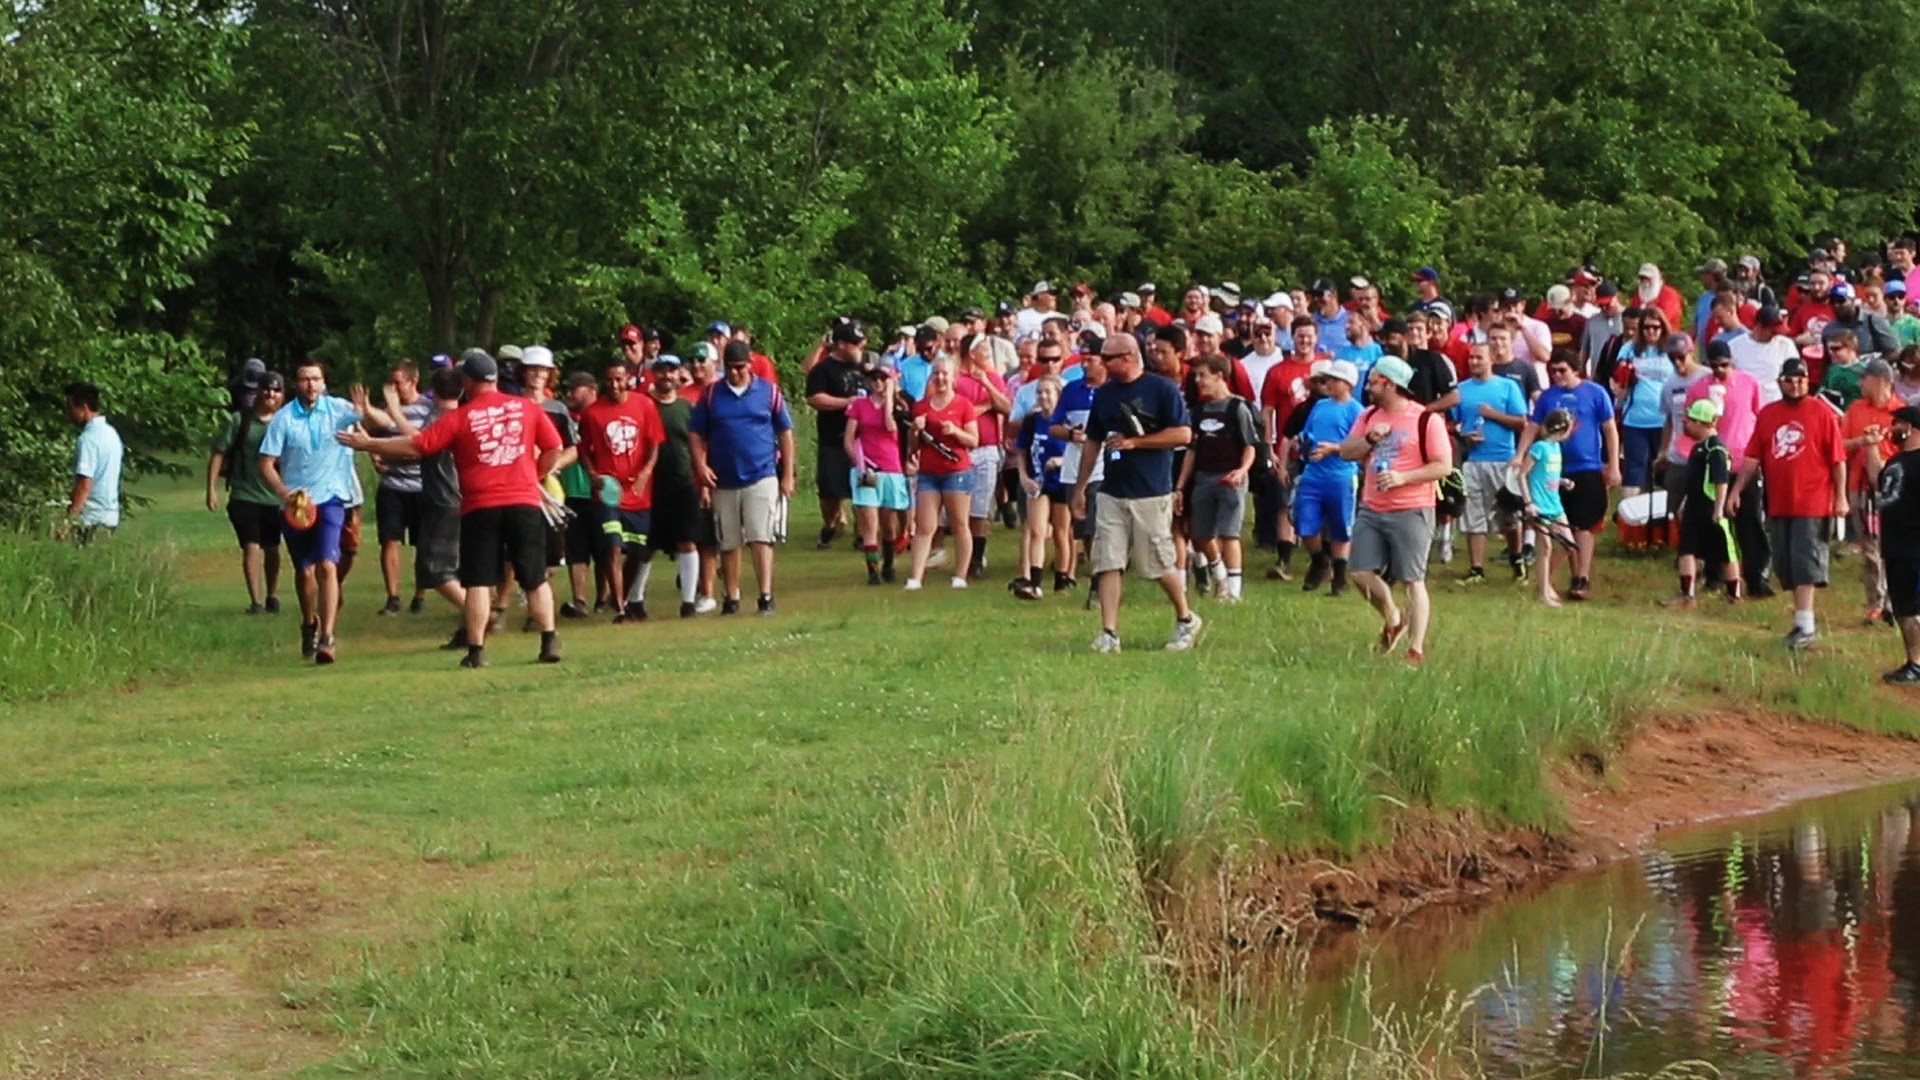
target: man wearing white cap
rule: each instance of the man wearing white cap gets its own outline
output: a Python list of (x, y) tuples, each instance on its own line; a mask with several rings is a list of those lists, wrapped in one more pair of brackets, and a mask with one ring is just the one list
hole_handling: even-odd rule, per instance
[(1658, 266), (1650, 262), (1639, 267), (1636, 297), (1639, 306), (1656, 308), (1665, 316), (1667, 327), (1677, 329), (1687, 324), (1683, 320), (1683, 300), (1677, 289), (1665, 282)]
[(1355, 485), (1359, 470), (1357, 464), (1342, 457), (1338, 449), (1363, 409), (1352, 393), (1360, 374), (1350, 361), (1319, 361), (1315, 366), (1315, 378), (1325, 393), (1311, 404), (1298, 438), (1306, 460), (1293, 501), (1294, 524), (1312, 559), (1302, 587), (1311, 593), (1331, 577), (1330, 595), (1342, 595), (1348, 587), (1348, 563), (1355, 506)]
[(1035, 283), (1030, 293), (1030, 303), (1015, 315), (1016, 336), (1021, 337), (1037, 336), (1044, 322), (1057, 311), (1057, 291), (1051, 282), (1044, 280)]

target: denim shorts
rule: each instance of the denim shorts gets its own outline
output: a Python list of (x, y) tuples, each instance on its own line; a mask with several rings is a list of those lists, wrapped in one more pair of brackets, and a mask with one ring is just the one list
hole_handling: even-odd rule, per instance
[(918, 473), (917, 494), (922, 495), (933, 494), (942, 496), (952, 494), (971, 494), (974, 489), (974, 477), (972, 472), (964, 470), (952, 473), (933, 473), (923, 470)]

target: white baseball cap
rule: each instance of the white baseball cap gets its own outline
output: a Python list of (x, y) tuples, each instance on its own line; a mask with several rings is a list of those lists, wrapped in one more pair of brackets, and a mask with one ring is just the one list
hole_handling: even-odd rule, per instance
[(1342, 380), (1350, 387), (1356, 385), (1358, 378), (1357, 367), (1351, 362), (1344, 360), (1334, 360), (1325, 363), (1325, 368), (1319, 373), (1328, 377)]
[(1292, 311), (1294, 303), (1291, 294), (1285, 291), (1276, 291), (1263, 300), (1263, 306), (1270, 308), (1282, 307)]
[(552, 369), (556, 367), (552, 352), (546, 347), (538, 345), (528, 346), (522, 351), (521, 362), (522, 368), (543, 368)]
[(1218, 336), (1223, 335), (1224, 331), (1222, 320), (1217, 315), (1209, 314), (1196, 319), (1191, 329), (1197, 333), (1203, 333)]

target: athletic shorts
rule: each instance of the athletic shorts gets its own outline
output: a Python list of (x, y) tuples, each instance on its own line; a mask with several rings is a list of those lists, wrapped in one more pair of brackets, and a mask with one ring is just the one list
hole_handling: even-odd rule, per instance
[(971, 452), (971, 467), (972, 483), (970, 507), (970, 518), (979, 520), (991, 517), (995, 508), (995, 498), (1002, 457), (1002, 450), (996, 446), (981, 446)]
[(951, 473), (940, 473), (928, 472), (923, 469), (918, 475), (916, 485), (916, 494), (943, 496), (951, 494), (969, 494), (973, 491), (974, 477), (970, 470)]
[(1425, 580), (1429, 551), (1435, 526), (1435, 510), (1425, 509), (1385, 512), (1371, 510), (1362, 506), (1355, 515), (1349, 566), (1354, 571), (1383, 573), (1395, 581), (1405, 583)]
[(723, 552), (738, 550), (745, 544), (770, 544), (774, 542), (774, 521), (779, 493), (778, 480), (773, 477), (766, 477), (743, 488), (719, 488), (713, 492), (713, 509), (719, 550)]
[(418, 492), (402, 492), (383, 486), (376, 491), (377, 536), (379, 543), (418, 543), (420, 505), (423, 496)]
[(1304, 476), (1295, 487), (1292, 504), (1292, 516), (1297, 534), (1302, 538), (1319, 536), (1329, 542), (1342, 543), (1351, 540), (1356, 503), (1356, 488), (1353, 480), (1336, 477)]
[(818, 447), (816, 477), (816, 490), (819, 497), (825, 500), (845, 500), (853, 497), (853, 488), (849, 481), (849, 475), (852, 470), (852, 463), (842, 444), (822, 442)]
[(697, 494), (690, 488), (661, 487), (656, 484), (651, 512), (651, 530), (647, 546), (655, 551), (676, 552), (684, 545), (696, 545), (700, 536), (701, 511)]
[(570, 564), (586, 564), (591, 562), (597, 550), (602, 546), (600, 517), (604, 507), (597, 500), (588, 498), (568, 498), (565, 505), (574, 512), (566, 527), (566, 561)]
[(1106, 498), (1099, 501), (1090, 555), (1092, 574), (1125, 571), (1130, 566), (1138, 577), (1157, 580), (1175, 571), (1175, 549), (1172, 535), (1173, 517), (1171, 494), (1140, 498)]
[(1702, 513), (1682, 512), (1677, 554), (1701, 559), (1707, 567), (1714, 568), (1736, 560), (1737, 547), (1732, 534), (1733, 523), (1731, 519), (1713, 522), (1710, 511)]
[(1563, 508), (1570, 527), (1577, 531), (1593, 531), (1600, 527), (1606, 518), (1608, 495), (1602, 472), (1598, 470), (1564, 473), (1563, 478), (1572, 483), (1572, 487), (1562, 492)]
[(1512, 528), (1516, 525), (1514, 515), (1499, 510), (1497, 502), (1498, 495), (1504, 488), (1508, 465), (1505, 461), (1466, 461), (1463, 466), (1465, 493), (1462, 518), (1463, 531), (1470, 534), (1488, 534)]
[(1910, 618), (1920, 616), (1920, 559), (1906, 556), (1883, 554), (1889, 609), (1896, 618)]
[(536, 587), (546, 580), (547, 524), (539, 508), (528, 506), (512, 506), (474, 510), (461, 516), (459, 580), (467, 588), (501, 586), (507, 565), (513, 566), (516, 581), (523, 590)]
[(461, 515), (456, 507), (442, 507), (423, 502), (420, 508), (419, 528), (414, 537), (415, 552), (414, 573), (417, 587), (426, 590), (435, 589), (446, 582), (458, 580), (461, 555)]
[(1652, 466), (1658, 454), (1663, 429), (1629, 427), (1622, 425), (1619, 429), (1621, 457), (1622, 486), (1645, 489), (1651, 486)]
[(1830, 519), (1826, 518), (1798, 517), (1770, 517), (1766, 524), (1772, 550), (1774, 571), (1780, 585), (1788, 589), (1805, 586), (1825, 587), (1828, 583)]
[(1219, 539), (1239, 539), (1244, 529), (1247, 490), (1245, 485), (1229, 487), (1221, 482), (1221, 474), (1200, 474), (1194, 478), (1193, 490), (1187, 501), (1187, 514), (1190, 524), (1189, 535), (1196, 540)]
[(289, 555), (296, 569), (304, 569), (324, 563), (340, 564), (343, 551), (343, 538), (349, 509), (337, 498), (315, 505), (316, 516), (314, 525), (305, 531), (285, 527), (283, 532)]
[(651, 511), (609, 508), (602, 524), (602, 547), (607, 548), (617, 545), (625, 552), (632, 553), (648, 544), (651, 531)]
[(227, 503), (227, 514), (239, 546), (257, 545), (266, 548), (279, 548), (284, 520), (279, 506), (234, 499)]
[(903, 473), (876, 472), (874, 486), (863, 486), (860, 482), (859, 470), (855, 469), (849, 472), (852, 495), (852, 502), (855, 507), (891, 510), (905, 510), (909, 508), (910, 502), (907, 478)]

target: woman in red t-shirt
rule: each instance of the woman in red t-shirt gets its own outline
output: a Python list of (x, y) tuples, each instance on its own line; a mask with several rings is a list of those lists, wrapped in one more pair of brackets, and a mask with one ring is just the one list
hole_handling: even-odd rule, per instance
[(958, 560), (971, 551), (970, 513), (972, 481), (970, 450), (979, 444), (977, 411), (973, 403), (955, 393), (955, 367), (951, 356), (934, 361), (925, 397), (913, 406), (913, 421), (918, 469), (911, 574), (904, 588), (909, 591), (920, 590), (933, 538), (940, 524), (940, 511), (946, 509), (948, 529), (953, 539), (957, 573), (951, 581), (954, 588), (967, 588), (964, 566)]

